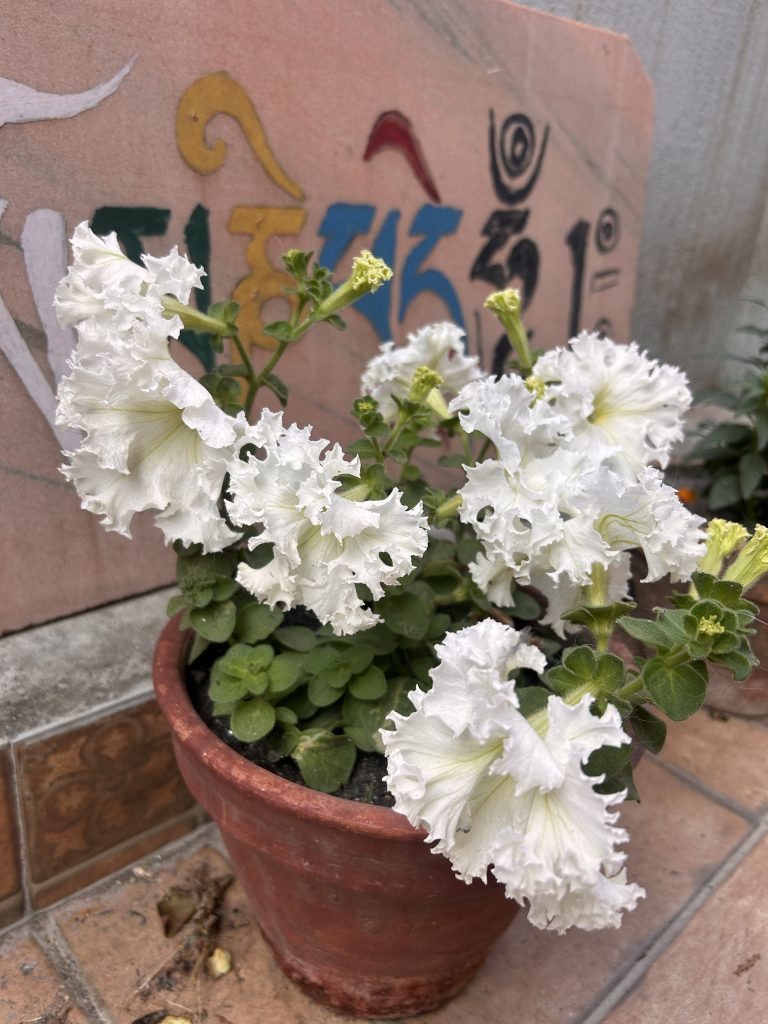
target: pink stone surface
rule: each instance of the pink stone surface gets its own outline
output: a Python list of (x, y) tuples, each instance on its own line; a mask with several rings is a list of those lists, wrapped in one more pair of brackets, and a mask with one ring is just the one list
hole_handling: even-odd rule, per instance
[[(356, 250), (372, 247), (393, 264), (397, 276), (388, 292), (379, 294), (377, 327), (361, 312), (351, 311), (345, 335), (323, 327), (301, 343), (280, 366), (292, 390), (291, 419), (313, 423), (318, 434), (346, 440), (352, 429), (347, 414), (363, 366), (384, 336), (400, 340), (415, 326), (461, 313), (470, 346), (490, 369), (499, 332), (481, 302), (493, 287), (529, 283), (527, 319), (536, 347), (564, 342), (572, 327), (603, 327), (619, 340), (628, 339), (652, 120), (651, 88), (629, 39), (526, 10), (504, 0), (442, 1), (394, 6), (381, 0), (297, 3), (233, 0), (221, 6), (176, 0), (115, 5), (83, 0), (54, 6), (33, 0), (5, 11), (2, 29), (3, 63), (0, 84), (0, 181), (5, 207), (0, 224), (0, 558), (15, 598), (0, 607), (0, 631), (11, 630), (156, 586), (172, 577), (172, 560), (149, 521), (139, 526), (135, 543), (104, 534), (59, 476), (57, 443), (48, 420), (68, 340), (52, 328), (46, 295), (65, 263), (60, 238), (102, 207), (154, 207), (171, 211), (166, 235), (141, 239), (148, 252), (161, 253), (184, 240), (185, 224), (198, 203), (209, 211), (213, 298), (222, 298), (237, 287), (253, 334), (260, 314), (268, 321), (285, 314), (285, 299), (270, 299), (260, 311), (257, 297), (276, 293), (282, 283), (268, 267), (291, 245), (322, 250), (343, 276)], [(402, 150), (368, 145), (380, 115), (393, 110), (409, 121), (426, 170), (417, 176)], [(112, 94), (74, 116), (61, 116), (86, 102), (61, 98), (111, 81), (136, 56)], [(489, 141), (490, 112), (495, 119), (499, 186), (493, 187)], [(254, 108), (275, 163), (256, 137)], [(337, 204), (347, 204), (345, 237)]]

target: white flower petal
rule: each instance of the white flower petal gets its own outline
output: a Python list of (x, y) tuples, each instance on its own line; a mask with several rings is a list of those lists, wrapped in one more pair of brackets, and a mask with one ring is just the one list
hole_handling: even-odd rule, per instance
[(361, 386), (363, 394), (371, 395), (379, 404), (380, 411), (385, 420), (392, 420), (398, 412), (394, 398), (405, 399), (409, 392), (415, 371), (423, 365), (438, 372), (443, 377), (443, 388), (450, 393), (456, 393), (468, 382), (481, 376), (477, 358), (466, 356), (462, 339), (465, 333), (457, 326), (449, 323), (436, 323), (409, 335), (407, 345), (397, 347), (390, 341), (382, 344), (378, 355), (370, 361), (362, 377)]
[(616, 848), (628, 838), (612, 809), (626, 794), (600, 795), (593, 788), (603, 779), (587, 777), (582, 765), (594, 750), (627, 742), (617, 710), (611, 706), (599, 717), (592, 715), (590, 694), (573, 707), (552, 695), (545, 710), (527, 721), (518, 710), (513, 681), (507, 679), (510, 652), (515, 659), (520, 636), (508, 626), (506, 639), (489, 619), (449, 637), (438, 650), (442, 662), (432, 673), (432, 690), (410, 694), (415, 710), (410, 716), (390, 715), (395, 730), (382, 732), (389, 765), (387, 781), (397, 809), (414, 824), (426, 827), (437, 851), (446, 854), (461, 879), (484, 878), (490, 866), (513, 900), (529, 904), (532, 923), (564, 930), (573, 925), (591, 928), (615, 925), (623, 909), (632, 908), (643, 891), (627, 884), (620, 872), (626, 856)]
[[(383, 586), (397, 581), (413, 569), (413, 559), (423, 554), (427, 544), (427, 528), (420, 504), (412, 510), (402, 505), (400, 492), (395, 489), (384, 500), (356, 502), (338, 494), (340, 474), (359, 475), (360, 460), (346, 461), (338, 445), (327, 451), (328, 441), (311, 441), (309, 430), (283, 426), (280, 416), (266, 411), (253, 429), (253, 438), (264, 450), (263, 459), (253, 456), (230, 467), (230, 489), (232, 497), (226, 504), (232, 522), (245, 526), (262, 525), (263, 531), (249, 541), (251, 547), (270, 542), (282, 560), (278, 587), (269, 569), (243, 573), (243, 583), (258, 599), (272, 603), (281, 599), (289, 608), (299, 603), (313, 610), (321, 622), (330, 624), (339, 635), (357, 632), (378, 623), (379, 617), (364, 607), (357, 593), (358, 583), (367, 586), (376, 600), (383, 595)], [(285, 578), (286, 566), (293, 578), (289, 586)], [(276, 599), (278, 591), (287, 596)]]
[(690, 406), (692, 399), (685, 374), (675, 367), (658, 363), (639, 350), (636, 344), (620, 345), (597, 334), (582, 332), (571, 344), (571, 349), (560, 348), (544, 354), (536, 365), (536, 374), (543, 381), (561, 381), (561, 396), (554, 404), (571, 418), (578, 443), (603, 459), (608, 458), (616, 470), (631, 477), (650, 462), (657, 462), (663, 467), (667, 465), (672, 445), (683, 438), (683, 415)]
[(78, 327), (80, 340), (72, 362), (73, 372), (59, 384), (57, 423), (86, 432), (80, 451), (67, 454), (70, 461), (63, 471), (76, 487), (84, 508), (103, 516), (103, 526), (129, 536), (133, 513), (153, 508), (158, 514), (155, 520), (167, 539), (202, 544), (206, 551), (218, 551), (239, 537), (224, 523), (217, 506), (228, 465), (245, 441), (249, 426), (242, 415), (233, 419), (216, 406), (208, 392), (170, 358), (166, 337), (153, 334), (145, 325), (136, 325), (132, 335), (123, 335), (95, 320)]

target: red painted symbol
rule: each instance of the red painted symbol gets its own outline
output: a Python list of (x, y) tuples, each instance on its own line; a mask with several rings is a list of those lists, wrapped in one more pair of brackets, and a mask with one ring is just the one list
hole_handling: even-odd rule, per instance
[(370, 133), (363, 159), (368, 161), (383, 149), (395, 149), (403, 154), (415, 176), (431, 199), (440, 205), (440, 196), (411, 122), (399, 111), (388, 111), (379, 116)]

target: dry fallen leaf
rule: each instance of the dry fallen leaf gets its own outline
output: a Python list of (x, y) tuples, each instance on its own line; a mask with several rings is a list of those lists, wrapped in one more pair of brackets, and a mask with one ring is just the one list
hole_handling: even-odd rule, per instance
[(196, 895), (188, 890), (174, 887), (157, 903), (157, 910), (163, 924), (164, 933), (166, 937), (174, 937), (194, 915), (198, 907), (199, 901)]

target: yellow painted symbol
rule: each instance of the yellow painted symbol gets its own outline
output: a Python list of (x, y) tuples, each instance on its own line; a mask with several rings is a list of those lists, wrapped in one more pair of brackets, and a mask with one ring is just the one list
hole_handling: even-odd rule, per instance
[(257, 111), (244, 89), (224, 71), (198, 78), (184, 93), (178, 107), (176, 125), (177, 144), (183, 157), (192, 169), (202, 174), (211, 174), (223, 166), (227, 153), (228, 146), (221, 138), (208, 145), (205, 135), (207, 124), (218, 114), (230, 115), (239, 125), (251, 149), (269, 177), (276, 185), (299, 202), (305, 198), (303, 190), (281, 167), (270, 146)]
[[(221, 138), (207, 143), (206, 128), (215, 116), (222, 114), (232, 117), (240, 127), (252, 151), (268, 176), (279, 188), (296, 200), (304, 201), (304, 191), (282, 168), (270, 146), (257, 111), (244, 89), (224, 71), (198, 78), (184, 93), (178, 107), (176, 125), (177, 144), (184, 159), (192, 169), (202, 174), (212, 174), (222, 167), (226, 159), (228, 146)], [(264, 303), (274, 297), (284, 297), (283, 289), (295, 284), (289, 274), (269, 262), (266, 245), (273, 236), (296, 236), (306, 220), (306, 211), (299, 207), (235, 206), (231, 213), (228, 225), (229, 233), (251, 235), (246, 257), (251, 272), (239, 282), (232, 295), (241, 307), (238, 319), (241, 339), (245, 345), (268, 349), (275, 348), (275, 341), (263, 334), (261, 312)]]
[(272, 349), (276, 344), (275, 340), (263, 334), (261, 312), (263, 304), (272, 298), (278, 297), (288, 299), (295, 303), (295, 296), (285, 296), (282, 290), (295, 284), (292, 278), (286, 271), (277, 269), (268, 259), (267, 244), (273, 236), (295, 236), (300, 232), (306, 219), (306, 210), (300, 207), (287, 207), (237, 206), (232, 211), (228, 225), (230, 233), (251, 235), (251, 240), (247, 246), (246, 257), (251, 273), (239, 281), (233, 292), (233, 298), (241, 306), (238, 321), (241, 340), (261, 348)]

